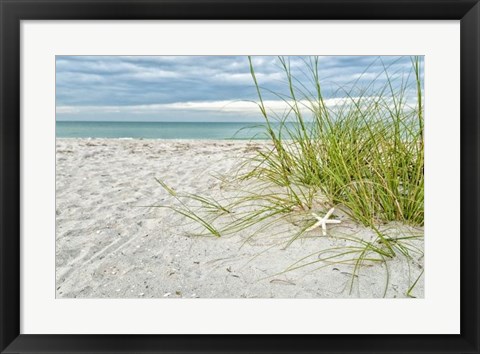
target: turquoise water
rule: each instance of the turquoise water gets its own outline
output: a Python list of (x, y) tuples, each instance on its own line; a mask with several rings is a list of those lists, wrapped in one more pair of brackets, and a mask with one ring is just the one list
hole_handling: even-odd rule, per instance
[(265, 139), (265, 127), (260, 123), (214, 123), (210, 122), (206, 123), (176, 122), (62, 122), (56, 121), (56, 136), (60, 138), (133, 138), (156, 139), (213, 139), (217, 140), (232, 139), (248, 140), (253, 139)]

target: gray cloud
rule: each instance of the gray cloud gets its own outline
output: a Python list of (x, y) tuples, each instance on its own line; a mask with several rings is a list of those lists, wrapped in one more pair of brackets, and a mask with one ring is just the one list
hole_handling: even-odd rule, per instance
[[(143, 106), (153, 105), (183, 104), (187, 102), (205, 102), (258, 100), (251, 76), (247, 57), (238, 56), (66, 56), (56, 56), (56, 93), (57, 119), (94, 119), (95, 111), (94, 107), (98, 107), (97, 119), (115, 119), (115, 112), (113, 108), (107, 113), (102, 107)], [(324, 95), (328, 98), (343, 97), (355, 86), (367, 88), (373, 79), (378, 79), (369, 91), (386, 84), (385, 68), (392, 79), (402, 78), (411, 68), (410, 57), (336, 56), (319, 57), (319, 73), (323, 87)], [(258, 56), (252, 58), (259, 85), (281, 95), (288, 95), (285, 74), (277, 57), (269, 56)], [(309, 57), (287, 57), (293, 75), (299, 80), (294, 82), (299, 90), (304, 92), (313, 89), (308, 70)], [(145, 116), (149, 120), (172, 115), (169, 111), (155, 112), (156, 116)], [(127, 110), (118, 109), (117, 116), (120, 120), (128, 119)], [(265, 91), (265, 98), (271, 100), (280, 99), (275, 94)], [(205, 113), (200, 114), (192, 109), (192, 117), (205, 117)], [(235, 113), (219, 111), (218, 116), (224, 114), (226, 119)], [(182, 117), (188, 117), (189, 109), (182, 111)]]

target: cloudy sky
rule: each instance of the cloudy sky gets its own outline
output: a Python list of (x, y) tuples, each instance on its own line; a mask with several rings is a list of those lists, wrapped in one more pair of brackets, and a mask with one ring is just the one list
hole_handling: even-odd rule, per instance
[[(85, 120), (108, 121), (257, 121), (261, 119), (258, 108), (251, 101), (258, 101), (257, 95), (250, 72), (248, 58), (239, 56), (56, 56), (56, 119), (76, 121)], [(357, 87), (365, 87), (376, 78), (375, 88), (385, 84), (385, 66), (392, 78), (400, 79), (411, 71), (411, 57), (329, 56), (319, 58), (319, 74), (323, 87), (324, 95), (332, 105), (358, 80)], [(257, 56), (252, 59), (260, 86), (265, 88), (264, 95), (268, 107), (277, 112), (283, 112), (285, 104), (274, 92), (281, 96), (288, 94), (285, 75), (276, 56)], [(304, 91), (313, 89), (312, 83), (307, 74), (308, 68), (306, 63), (312, 58), (304, 57), (287, 57), (293, 74), (299, 80), (295, 84)]]

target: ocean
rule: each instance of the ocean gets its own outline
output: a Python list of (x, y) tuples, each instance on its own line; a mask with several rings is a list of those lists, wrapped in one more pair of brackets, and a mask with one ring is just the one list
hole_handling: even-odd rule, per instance
[(265, 124), (259, 123), (201, 122), (76, 122), (56, 121), (56, 137), (61, 138), (123, 138), (166, 139), (199, 139), (222, 140), (229, 139), (240, 140), (255, 140), (266, 139), (265, 130)]

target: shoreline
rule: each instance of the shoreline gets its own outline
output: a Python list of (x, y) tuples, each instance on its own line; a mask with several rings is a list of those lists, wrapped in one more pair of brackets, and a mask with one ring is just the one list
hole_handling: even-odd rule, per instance
[(193, 142), (197, 141), (202, 142), (230, 142), (228, 141), (237, 142), (250, 142), (248, 141), (257, 142), (269, 142), (269, 139), (232, 139), (228, 138), (222, 139), (198, 138), (194, 139), (190, 138), (148, 138), (126, 137), (56, 137), (56, 141), (69, 140), (108, 140), (106, 141), (113, 140), (136, 140), (140, 141), (163, 142)]

